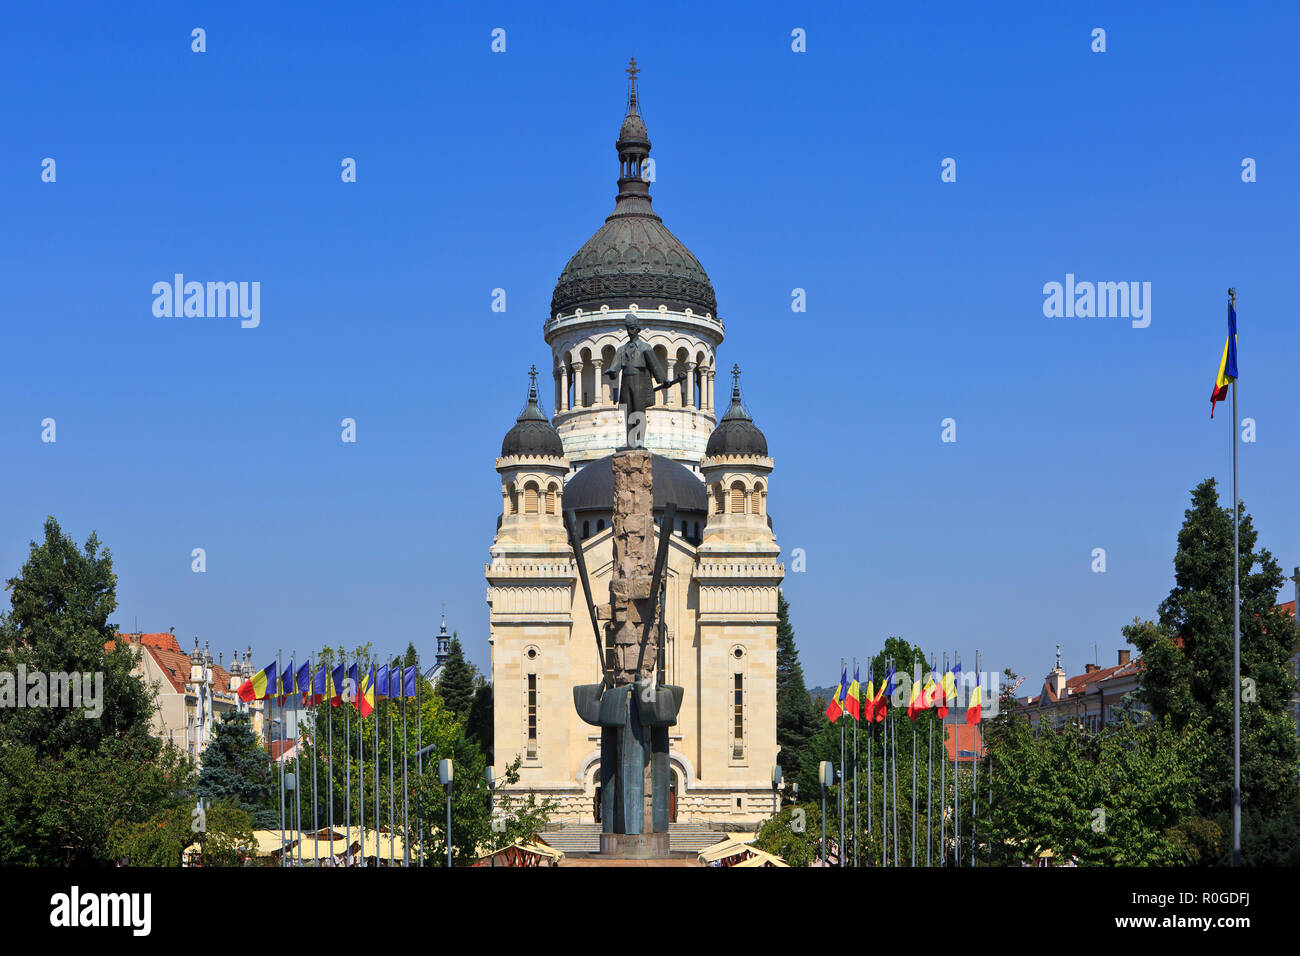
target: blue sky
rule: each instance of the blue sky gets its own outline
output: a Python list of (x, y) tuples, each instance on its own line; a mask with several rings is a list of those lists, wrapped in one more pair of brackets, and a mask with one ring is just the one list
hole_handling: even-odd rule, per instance
[[(492, 461), (525, 396), (527, 367), (550, 359), (540, 331), (558, 272), (612, 208), (627, 57), (636, 55), (656, 166), (655, 207), (711, 274), (727, 332), (718, 363), (742, 365), (747, 403), (776, 457), (769, 505), (781, 546), (805, 549), (808, 569), (785, 580), (809, 684), (830, 684), (843, 657), (867, 657), (889, 633), (1041, 679), (1059, 641), (1068, 671), (1114, 660), (1125, 622), (1154, 612), (1172, 584), (1172, 554), (1190, 489), (1209, 474), (1230, 482), (1229, 415), (1209, 419), (1208, 398), (1225, 332), (1225, 288), (1239, 288), (1241, 416), (1256, 419), (1258, 441), (1241, 446), (1241, 495), (1286, 573), (1300, 562), (1294, 284), (1297, 237), (1294, 10), (1282, 4), (1135, 12), (1122, 5), (961, 4), (894, 9), (759, 3), (733, 7), (483, 4), (446, 8), (318, 3), (295, 10), (259, 4), (30, 5), (10, 11), (0, 49), (5, 125), (0, 161), (0, 309), (5, 327), (0, 394), (0, 573), (14, 574), (49, 513), (80, 541), (93, 529), (112, 548), (119, 577), (119, 625), (206, 639), (225, 653), (252, 644), (258, 666), (275, 653), (371, 640), (381, 649), (432, 648), (441, 601), (476, 664), (488, 666), (484, 567), (501, 499)], [(193, 279), (261, 282), (261, 323), (153, 316), (151, 286), (180, 272)], [(1044, 282), (1078, 280), (1151, 282), (1151, 320), (1043, 317)], [(357, 159), (358, 182), (340, 182), (342, 157)], [(357, 444), (340, 442), (342, 418), (357, 420)], [(207, 52), (190, 52), (192, 28), (206, 29)], [(957, 160), (957, 182), (939, 181), (943, 158)], [(957, 442), (940, 442), (941, 420), (957, 420)], [(206, 549), (207, 572), (191, 573), (192, 548)], [(1243, 158), (1257, 160), (1258, 182), (1241, 182)], [(56, 159), (57, 182), (41, 182), (42, 158)], [(1106, 548), (1107, 573), (1090, 571), (1095, 547)], [(807, 53), (791, 52), (792, 29), (806, 30)], [(57, 442), (41, 442), (42, 419), (56, 419)], [(507, 289), (507, 312), (490, 311), (495, 287)], [(794, 287), (806, 289), (807, 312), (790, 311)], [(495, 27), (506, 29), (506, 53), (490, 52)], [(1106, 29), (1106, 53), (1090, 51), (1095, 27)]]

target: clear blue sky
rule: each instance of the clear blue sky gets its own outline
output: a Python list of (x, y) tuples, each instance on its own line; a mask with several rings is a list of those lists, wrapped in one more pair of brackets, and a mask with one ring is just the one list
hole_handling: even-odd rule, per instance
[[(696, 4), (468, 5), (81, 4), (11, 8), (0, 44), (3, 372), (0, 376), (0, 573), (14, 574), (49, 513), (79, 540), (95, 529), (116, 557), (122, 627), (198, 635), (226, 653), (251, 643), (259, 666), (275, 652), (371, 640), (381, 649), (432, 648), (441, 600), (475, 663), (488, 665), (484, 567), (501, 499), (492, 461), (525, 396), (527, 366), (550, 360), (540, 332), (556, 276), (612, 207), (627, 58), (635, 54), (657, 170), (655, 208), (710, 272), (728, 331), (718, 361), (743, 366), (747, 401), (776, 458), (769, 505), (782, 549), (805, 548), (808, 570), (785, 580), (809, 684), (831, 683), (842, 657), (867, 656), (890, 634), (1042, 678), (1060, 641), (1068, 670), (1113, 660), (1125, 622), (1152, 614), (1172, 583), (1171, 559), (1189, 490), (1208, 474), (1230, 481), (1229, 415), (1209, 419), (1209, 395), (1225, 331), (1225, 288), (1239, 288), (1241, 415), (1257, 419), (1258, 442), (1241, 447), (1242, 497), (1287, 573), (1300, 562), (1295, 285), (1297, 238), (1296, 10), (1286, 4), (1133, 11), (1126, 5), (958, 4), (809, 11), (803, 4), (750, 3), (723, 12)], [(179, 271), (194, 279), (261, 282), (261, 324), (153, 317), (151, 285)], [(1043, 317), (1043, 286), (1066, 277), (1152, 283), (1152, 321)], [(358, 183), (340, 182), (341, 158), (357, 159)], [(342, 418), (357, 419), (357, 444), (340, 442)], [(791, 313), (792, 288), (807, 289), (808, 312)], [(939, 182), (944, 157), (957, 159), (957, 183)], [(1242, 158), (1258, 161), (1258, 183), (1241, 182)], [(206, 548), (207, 573), (190, 572), (192, 548)], [(192, 28), (207, 30), (207, 53), (190, 52)], [(1108, 573), (1090, 572), (1094, 547), (1106, 548)], [(42, 158), (57, 160), (57, 183), (41, 183)], [(791, 29), (807, 30), (807, 53), (791, 52)], [(507, 289), (507, 313), (490, 311), (493, 288)], [(506, 29), (507, 53), (489, 51), (494, 27)], [(957, 420), (957, 443), (939, 441), (945, 417)], [(1092, 28), (1107, 30), (1105, 54), (1090, 51)], [(57, 443), (40, 442), (45, 417), (57, 420)]]

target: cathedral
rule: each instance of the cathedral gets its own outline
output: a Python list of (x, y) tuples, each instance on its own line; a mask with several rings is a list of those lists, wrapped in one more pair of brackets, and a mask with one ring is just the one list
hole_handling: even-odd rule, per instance
[[(608, 595), (612, 561), (613, 453), (627, 438), (615, 380), (602, 374), (628, 336), (623, 321), (630, 312), (668, 373), (669, 388), (656, 391), (642, 441), (652, 453), (653, 505), (660, 534), (670, 534), (664, 603), (666, 634), (665, 682), (686, 688), (678, 723), (670, 729), (671, 816), (675, 821), (750, 824), (771, 814), (776, 756), (776, 597), (784, 572), (767, 508), (772, 464), (766, 440), (741, 403), (738, 369), (729, 376), (730, 397), (720, 418), (715, 401), (718, 350), (725, 335), (711, 282), (699, 261), (652, 209), (647, 162), (651, 145), (640, 108), (633, 60), (626, 113), (617, 140), (619, 171), (614, 211), (568, 262), (557, 280), (543, 334), (552, 354), (554, 418), (543, 412), (534, 371), (524, 410), (505, 436), (497, 463), (502, 509), (486, 570), (494, 702), (494, 752), (498, 766), (522, 757), (520, 781), (511, 790), (552, 800), (555, 822), (593, 823), (599, 812), (600, 729), (582, 722), (575, 710), (572, 687), (601, 681), (600, 639), (594, 635), (564, 517), (571, 511), (596, 602)], [(677, 506), (672, 528), (663, 526), (664, 507), (670, 500)]]

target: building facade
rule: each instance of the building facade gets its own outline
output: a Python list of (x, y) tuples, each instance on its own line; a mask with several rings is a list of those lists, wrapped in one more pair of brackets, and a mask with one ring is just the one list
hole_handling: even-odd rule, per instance
[[(534, 379), (522, 413), (506, 436), (496, 461), (502, 507), (486, 570), (494, 700), (494, 758), (498, 766), (523, 758), (518, 790), (554, 800), (556, 821), (593, 822), (596, 816), (600, 731), (577, 717), (571, 687), (601, 680), (600, 638), (593, 631), (563, 515), (572, 511), (596, 603), (608, 594), (612, 560), (613, 452), (626, 441), (617, 383), (602, 373), (626, 338), (625, 316), (635, 314), (644, 341), (657, 352), (672, 382), (649, 412), (644, 444), (651, 450), (655, 521), (670, 538), (665, 587), (666, 681), (686, 688), (679, 721), (669, 732), (674, 819), (750, 823), (771, 813), (771, 772), (776, 760), (776, 594), (784, 573), (768, 510), (769, 481), (774, 465), (766, 441), (741, 402), (738, 369), (732, 369), (730, 405), (719, 419), (714, 400), (717, 360), (724, 332), (711, 282), (700, 263), (653, 211), (646, 172), (651, 144), (639, 108), (635, 64), (617, 146), (619, 169), (615, 207), (599, 230), (573, 256), (560, 274), (542, 334), (551, 352), (555, 416), (546, 418)], [(672, 527), (662, 525), (668, 501), (678, 509)]]

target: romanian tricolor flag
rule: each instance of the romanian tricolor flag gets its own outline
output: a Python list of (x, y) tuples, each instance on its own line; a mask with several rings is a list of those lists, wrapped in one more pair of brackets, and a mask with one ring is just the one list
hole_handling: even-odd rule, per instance
[(844, 711), (841, 702), (845, 694), (847, 686), (847, 670), (845, 667), (842, 673), (841, 681), (837, 687), (831, 700), (828, 704), (825, 713), (828, 720), (833, 724), (843, 715)]
[(256, 699), (265, 699), (276, 687), (277, 664), (273, 662), (240, 685), (237, 691), (237, 695), (242, 701), (249, 702)]
[(339, 664), (333, 671), (331, 675), (330, 689), (331, 695), (331, 705), (335, 707), (339, 706), (343, 699), (343, 695), (345, 668), (343, 664)]
[(941, 685), (935, 682), (935, 676), (932, 672), (927, 678), (922, 693), (922, 708), (927, 709), (937, 707), (939, 703), (941, 690)]
[(894, 690), (894, 683), (895, 669), (892, 664), (887, 669), (885, 678), (873, 704), (873, 720), (878, 723), (886, 718), (891, 696)]
[(375, 710), (375, 670), (372, 663), (369, 671), (362, 680), (355, 703), (362, 718), (369, 716)]
[(869, 666), (869, 674), (868, 681), (863, 698), (864, 705), (863, 710), (863, 716), (869, 723), (875, 721), (874, 711), (876, 706), (874, 684), (871, 668)]
[(977, 684), (973, 689), (970, 699), (970, 703), (967, 710), (966, 719), (966, 724), (976, 724), (980, 723), (982, 702), (981, 701), (981, 687)]
[(1238, 372), (1237, 366), (1236, 327), (1235, 303), (1229, 301), (1228, 332), (1212, 394), (1211, 417), (1213, 417), (1216, 402), (1226, 400), (1229, 385), (1237, 380)]
[(856, 663), (854, 677), (848, 688), (845, 703), (845, 711), (857, 722), (860, 718), (860, 704), (861, 688), (859, 682), (859, 672)]
[(305, 707), (309, 702), (312, 691), (313, 677), (311, 667), (310, 658), (302, 667), (298, 668), (296, 679), (296, 687), (301, 696), (301, 702)]
[(909, 718), (914, 721), (924, 709), (924, 702), (922, 694), (922, 683), (918, 680), (912, 680), (907, 714)]
[(957, 688), (960, 680), (961, 670), (960, 662), (946, 672), (942, 680), (942, 701), (937, 705), (936, 709), (940, 718), (946, 718), (949, 711), (949, 702), (956, 706)]

